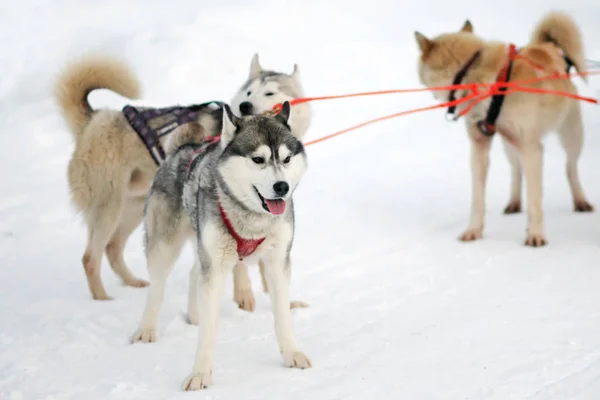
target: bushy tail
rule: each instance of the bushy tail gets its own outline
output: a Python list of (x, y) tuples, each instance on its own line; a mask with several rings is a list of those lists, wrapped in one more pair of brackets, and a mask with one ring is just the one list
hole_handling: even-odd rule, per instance
[[(578, 27), (575, 22), (568, 14), (562, 12), (554, 11), (545, 15), (544, 17), (536, 27), (532, 35), (530, 44), (538, 44), (551, 42), (558, 46), (572, 61), (578, 73), (585, 72), (585, 58), (583, 46), (582, 36)], [(585, 75), (581, 77), (587, 82), (587, 78)]]
[(181, 146), (185, 144), (201, 144), (205, 136), (204, 128), (198, 123), (194, 122), (182, 125), (169, 134), (168, 138), (165, 144), (165, 151), (169, 154), (173, 153)]
[(108, 89), (130, 99), (138, 99), (141, 95), (141, 88), (136, 76), (124, 62), (104, 56), (89, 56), (67, 66), (59, 75), (55, 87), (55, 97), (76, 141), (82, 133), (92, 116), (93, 111), (87, 99), (90, 92), (96, 89)]

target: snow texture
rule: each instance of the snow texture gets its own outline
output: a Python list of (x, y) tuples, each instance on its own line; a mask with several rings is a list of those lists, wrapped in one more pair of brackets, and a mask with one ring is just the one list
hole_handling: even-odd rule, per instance
[[(292, 298), (308, 302), (311, 308), (293, 310), (293, 322), (300, 346), (313, 360), (312, 370), (284, 369), (277, 348), (268, 296), (262, 293), (258, 267), (250, 270), (258, 307), (252, 314), (238, 309), (233, 300), (232, 280), (228, 279), (218, 330), (213, 386), (204, 392), (184, 393), (179, 387), (191, 369), (196, 346), (196, 328), (185, 322), (188, 278), (193, 256), (187, 247), (170, 278), (158, 328), (158, 344), (129, 344), (141, 316), (147, 290), (122, 286), (104, 260), (102, 276), (113, 302), (92, 301), (80, 262), (86, 239), (85, 226), (69, 204), (66, 168), (74, 143), (52, 100), (52, 80), (64, 63), (92, 51), (123, 58), (133, 66), (145, 88), (140, 104), (163, 106), (229, 99), (247, 76), (252, 53), (259, 52), (264, 66), (289, 72), (297, 62), (308, 95), (326, 95), (368, 90), (417, 87), (415, 29), (429, 35), (460, 28), (467, 17), (481, 36), (525, 45), (534, 24), (551, 8), (566, 9), (577, 21), (583, 32), (588, 59), (600, 60), (600, 6), (596, 0), (469, 2), (465, 0), (422, 2), (322, 0), (262, 1), (20, 0), (0, 3), (0, 136), (2, 144), (0, 199), (0, 400), (215, 399), (361, 399), (592, 400), (600, 397), (600, 214), (574, 214), (565, 172), (565, 156), (554, 134), (545, 140), (544, 202), (547, 248), (524, 247), (526, 214), (502, 215), (509, 191), (509, 166), (498, 140), (494, 143), (487, 189), (487, 208), (484, 240), (463, 244), (456, 239), (468, 223), (470, 195), (469, 144), (462, 123), (446, 123), (442, 110), (413, 115), (377, 124), (307, 148), (310, 168), (297, 193), (297, 229), (293, 253)], [(392, 112), (433, 104), (431, 94), (421, 93), (314, 103), (314, 118), (307, 140)], [(590, 202), (600, 207), (600, 117), (597, 106), (583, 105), (586, 140), (580, 163), (581, 178)], [(139, 277), (147, 277), (140, 227), (126, 247), (126, 262)], [(122, 107), (126, 100), (104, 90), (91, 94), (93, 107)], [(599, 80), (592, 76), (588, 86), (576, 79), (583, 95), (599, 96)]]

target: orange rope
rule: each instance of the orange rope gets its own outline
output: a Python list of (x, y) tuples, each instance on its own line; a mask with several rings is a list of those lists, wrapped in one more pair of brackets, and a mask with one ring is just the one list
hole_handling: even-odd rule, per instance
[(332, 138), (374, 123), (394, 118), (401, 116), (435, 109), (448, 107), (454, 105), (458, 105), (475, 98), (479, 95), (476, 92), (469, 95), (451, 102), (447, 102), (430, 106), (409, 110), (404, 111), (373, 119), (350, 127), (322, 137), (304, 143), (304, 146), (309, 146)]
[[(512, 93), (523, 92), (558, 95), (582, 101), (598, 104), (597, 99), (566, 92), (527, 87), (521, 85), (550, 80), (564, 79), (574, 76), (583, 76), (600, 74), (600, 70), (587, 71), (571, 74), (567, 73), (563, 74), (558, 73), (528, 80), (503, 82), (463, 84), (409, 89), (397, 89), (354, 93), (339, 95), (300, 98), (291, 100), (289, 105), (295, 105), (315, 101), (388, 94), (401, 93), (410, 93), (430, 91), (468, 90), (472, 93), (452, 102), (446, 102), (435, 105), (400, 112), (373, 119), (307, 142), (303, 145), (307, 146), (318, 143), (374, 123), (410, 114), (458, 105), (471, 100), (475, 100), (459, 113), (459, 117), (465, 115), (478, 103), (497, 94), (507, 95)], [(283, 105), (277, 103), (272, 109), (278, 113)], [(488, 90), (483, 93), (479, 92), (479, 88), (485, 88)], [(502, 87), (507, 87), (507, 91), (499, 91)]]

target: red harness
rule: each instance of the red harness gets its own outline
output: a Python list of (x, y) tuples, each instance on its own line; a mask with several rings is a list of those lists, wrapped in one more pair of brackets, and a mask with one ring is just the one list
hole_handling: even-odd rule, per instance
[(222, 207), (219, 201), (219, 206), (220, 214), (224, 223), (227, 228), (228, 232), (232, 235), (236, 242), (237, 246), (237, 251), (240, 262), (244, 258), (249, 256), (253, 254), (256, 250), (260, 244), (262, 244), (265, 239), (264, 237), (259, 239), (246, 239), (241, 237), (234, 229), (230, 221)]
[[(235, 231), (219, 200), (219, 209), (221, 217), (228, 231), (235, 240), (237, 245), (237, 251), (240, 262), (244, 258), (253, 254), (259, 246), (266, 238), (256, 239), (247, 239), (243, 238)], [(203, 153), (209, 145), (219, 142), (221, 136), (210, 136), (205, 139), (201, 148), (200, 148), (193, 153), (188, 164), (187, 176), (189, 180), (189, 174), (190, 174), (192, 165), (197, 156)]]

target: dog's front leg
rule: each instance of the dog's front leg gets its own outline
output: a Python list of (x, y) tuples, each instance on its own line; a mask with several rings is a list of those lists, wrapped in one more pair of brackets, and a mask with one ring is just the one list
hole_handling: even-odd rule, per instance
[(474, 124), (470, 124), (468, 128), (471, 141), (471, 164), (472, 186), (472, 196), (471, 213), (469, 225), (465, 231), (459, 238), (463, 241), (473, 241), (481, 238), (484, 224), (485, 204), (485, 188), (489, 164), (489, 153), (491, 145), (491, 139), (483, 135)]
[(264, 263), (265, 277), (268, 285), (275, 325), (275, 329), (279, 348), (286, 366), (302, 369), (311, 367), (311, 362), (307, 356), (299, 350), (291, 324), (291, 315), (289, 297), (289, 288), (291, 272), (291, 264), (286, 250), (281, 250), (275, 249), (273, 253), (264, 259)]
[(218, 316), (223, 294), (225, 279), (226, 275), (230, 272), (234, 265), (233, 263), (224, 263), (221, 258), (213, 257), (208, 261), (208, 257), (204, 257), (200, 259), (201, 269), (198, 279), (198, 283), (200, 287), (199, 300), (200, 315), (198, 331), (198, 345), (194, 364), (192, 372), (184, 381), (183, 388), (187, 391), (204, 389), (212, 383), (212, 371), (217, 328)]
[(199, 276), (201, 267), (199, 261), (195, 261), (192, 268), (190, 272), (190, 278), (188, 296), (188, 320), (190, 324), (197, 325), (199, 324), (198, 297), (199, 281)]
[(543, 246), (547, 243), (544, 236), (542, 202), (542, 184), (543, 150), (540, 140), (532, 140), (529, 143), (524, 141), (521, 154), (523, 169), (526, 181), (527, 189), (527, 211), (528, 217), (527, 236), (525, 244), (534, 247)]

